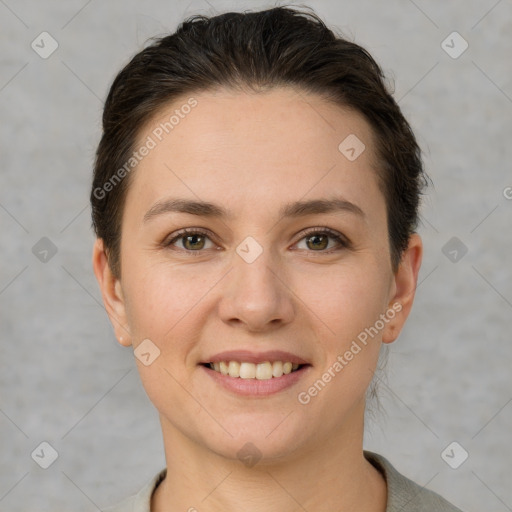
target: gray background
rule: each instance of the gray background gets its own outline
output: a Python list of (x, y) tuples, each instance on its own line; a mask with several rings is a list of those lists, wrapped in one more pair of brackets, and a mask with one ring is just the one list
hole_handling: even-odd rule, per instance
[[(1, 328), (0, 387), (0, 511), (96, 511), (136, 491), (165, 464), (158, 416), (140, 384), (132, 352), (116, 343), (91, 267), (92, 234), (88, 201), (93, 155), (99, 139), (102, 102), (117, 71), (150, 37), (176, 28), (178, 22), (191, 14), (271, 7), (270, 3), (213, 1), (58, 1), (0, 0), (0, 135), (1, 139), (0, 210), (1, 236), (0, 301)], [(421, 231), (426, 249), (415, 306), (404, 332), (392, 346), (386, 377), (380, 388), (384, 411), (367, 424), (365, 447), (385, 455), (404, 475), (440, 493), (465, 511), (503, 512), (512, 510), (511, 451), (512, 407), (510, 321), (512, 316), (511, 229), (512, 191), (512, 75), (511, 70), (512, 0), (450, 1), (307, 1), (328, 23), (367, 48), (381, 64), (395, 86), (395, 95), (411, 123), (425, 152), (425, 165), (434, 183), (424, 200)], [(470, 454), (458, 470), (447, 466), (440, 453), (455, 440)], [(30, 45), (45, 30), (60, 44), (50, 58), (42, 59)], [(60, 455), (48, 469), (42, 469), (30, 455), (45, 440)], [(447, 54), (441, 43), (456, 30), (470, 45), (457, 59)], [(42, 237), (49, 237), (58, 252), (44, 263), (32, 251)], [(447, 39), (454, 52), (461, 48), (459, 41)], [(459, 239), (453, 247), (443, 248), (452, 237)], [(458, 460), (463, 450), (457, 447), (451, 460)], [(468, 250), (462, 259), (462, 243)]]

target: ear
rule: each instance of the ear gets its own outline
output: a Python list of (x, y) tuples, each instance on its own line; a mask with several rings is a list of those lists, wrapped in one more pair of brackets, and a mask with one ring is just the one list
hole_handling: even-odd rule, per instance
[(124, 346), (131, 346), (131, 338), (130, 331), (127, 320), (125, 302), (121, 286), (121, 281), (112, 274), (109, 264), (103, 241), (101, 238), (97, 238), (93, 248), (92, 263), (94, 272), (100, 287), (105, 308), (115, 332), (116, 337), (120, 344)]
[(417, 280), (422, 259), (423, 251), (423, 247), (421, 238), (417, 233), (413, 233), (410, 237), (408, 247), (403, 253), (399, 267), (393, 278), (391, 297), (388, 307), (388, 311), (394, 310), (395, 314), (386, 326), (383, 332), (382, 343), (391, 343), (396, 340), (403, 327), (408, 316), (412, 308), (417, 284)]

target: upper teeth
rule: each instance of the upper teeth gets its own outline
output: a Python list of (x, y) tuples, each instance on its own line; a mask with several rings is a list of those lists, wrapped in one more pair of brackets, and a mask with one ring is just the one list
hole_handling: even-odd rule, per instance
[(236, 378), (266, 380), (275, 377), (280, 377), (284, 374), (288, 374), (297, 369), (300, 365), (289, 362), (276, 361), (272, 363), (268, 361), (256, 364), (248, 362), (228, 361), (223, 361), (218, 363), (210, 363), (210, 368), (224, 375)]

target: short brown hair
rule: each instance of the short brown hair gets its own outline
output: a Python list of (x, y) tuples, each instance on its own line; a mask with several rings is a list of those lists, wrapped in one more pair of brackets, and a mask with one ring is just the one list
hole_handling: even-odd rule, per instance
[(221, 86), (233, 89), (259, 91), (281, 86), (290, 86), (319, 95), (341, 106), (351, 108), (363, 115), (372, 127), (377, 142), (378, 172), (387, 207), (389, 239), (392, 266), (396, 270), (411, 235), (417, 227), (419, 199), (427, 178), (423, 170), (420, 149), (409, 125), (385, 84), (383, 71), (365, 49), (330, 30), (314, 12), (302, 12), (294, 8), (282, 6), (256, 12), (230, 12), (211, 17), (195, 15), (182, 22), (174, 33), (154, 40), (151, 44), (134, 56), (115, 78), (106, 99), (103, 115), (103, 134), (96, 153), (93, 182), (90, 196), (93, 227), (97, 236), (103, 239), (112, 271), (117, 277), (121, 275), (120, 248), (122, 215), (131, 173), (112, 186), (106, 187), (129, 159), (141, 128), (163, 107), (177, 97)]

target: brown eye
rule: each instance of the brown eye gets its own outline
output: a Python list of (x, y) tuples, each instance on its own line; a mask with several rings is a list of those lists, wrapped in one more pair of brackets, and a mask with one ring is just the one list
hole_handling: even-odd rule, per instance
[(316, 234), (306, 237), (307, 243), (309, 248), (314, 249), (325, 249), (328, 245), (328, 239), (329, 237), (323, 234)]
[[(210, 239), (207, 233), (199, 230), (185, 229), (179, 232), (171, 239), (163, 244), (165, 247), (181, 249), (185, 251), (198, 253), (201, 252), (205, 252), (202, 250), (212, 248), (213, 244)], [(206, 246), (208, 239), (210, 242), (210, 246)]]
[[(328, 253), (351, 247), (349, 243), (344, 236), (327, 228), (309, 230), (300, 241), (305, 240), (306, 249), (307, 249), (311, 252), (323, 252)], [(333, 240), (337, 243), (329, 248), (329, 240)]]
[(194, 235), (190, 235), (179, 237), (183, 239), (182, 243), (184, 248), (190, 250), (202, 249), (205, 244), (205, 237), (199, 233)]

